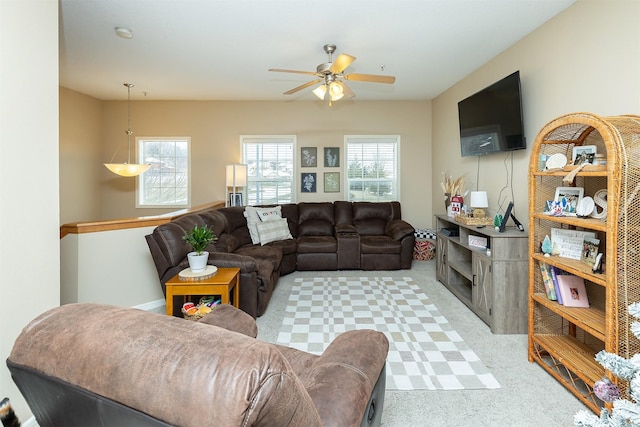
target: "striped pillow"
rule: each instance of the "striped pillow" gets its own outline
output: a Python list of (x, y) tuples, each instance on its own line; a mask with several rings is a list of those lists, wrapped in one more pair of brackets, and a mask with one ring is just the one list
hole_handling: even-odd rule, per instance
[(288, 227), (287, 219), (285, 218), (258, 223), (257, 226), (261, 245), (264, 245), (273, 241), (291, 239), (293, 238)]

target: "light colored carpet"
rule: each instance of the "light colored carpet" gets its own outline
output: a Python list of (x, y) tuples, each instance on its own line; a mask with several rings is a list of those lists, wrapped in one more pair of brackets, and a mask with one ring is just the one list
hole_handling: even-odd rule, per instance
[(387, 362), (387, 390), (436, 390), (491, 389), (501, 386), (474, 352), (451, 326), (425, 294), (409, 277), (394, 279), (390, 277), (319, 277), (295, 279), (277, 340), (281, 344), (320, 355), (336, 337), (343, 332), (356, 329), (373, 329), (384, 333), (390, 341), (390, 347)]
[(480, 426), (503, 427), (573, 427), (573, 416), (579, 409), (587, 409), (576, 398), (538, 365), (527, 361), (527, 335), (494, 335), (487, 326), (450, 292), (435, 279), (435, 261), (414, 261), (411, 270), (375, 272), (371, 271), (298, 271), (280, 278), (264, 315), (257, 319), (259, 330), (258, 338), (270, 342), (276, 342), (286, 311), (290, 294), (299, 278), (312, 279), (320, 277), (334, 277), (389, 276), (399, 280), (409, 276), (422, 290), (490, 370), (502, 387), (496, 389), (454, 390), (386, 390), (382, 420), (383, 427), (473, 427)]

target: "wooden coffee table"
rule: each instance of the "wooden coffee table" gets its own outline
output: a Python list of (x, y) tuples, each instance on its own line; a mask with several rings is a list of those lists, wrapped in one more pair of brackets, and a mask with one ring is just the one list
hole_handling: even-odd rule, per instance
[(230, 304), (230, 295), (233, 291), (232, 304), (234, 307), (239, 308), (240, 268), (218, 268), (216, 273), (209, 277), (202, 279), (197, 278), (186, 280), (181, 278), (179, 274), (175, 276), (166, 282), (166, 315), (173, 315), (173, 297), (183, 295), (221, 295), (221, 304)]

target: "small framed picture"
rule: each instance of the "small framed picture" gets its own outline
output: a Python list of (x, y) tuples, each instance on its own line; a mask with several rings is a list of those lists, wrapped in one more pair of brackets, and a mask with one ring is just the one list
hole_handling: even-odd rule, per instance
[(339, 172), (324, 172), (324, 192), (329, 193), (340, 192), (340, 176)]
[(578, 165), (586, 163), (590, 164), (594, 163), (595, 156), (597, 153), (597, 147), (594, 145), (587, 145), (585, 146), (577, 146), (573, 147), (573, 154), (572, 158), (573, 162), (573, 165)]
[(301, 147), (301, 167), (317, 167), (317, 147)]
[(324, 167), (340, 167), (340, 157), (339, 159), (340, 147), (324, 147)]
[(229, 193), (229, 206), (243, 206), (242, 199), (242, 193)]
[(316, 173), (301, 173), (301, 191), (304, 193), (315, 193), (317, 186), (316, 177)]
[(581, 187), (557, 187), (554, 200), (561, 208), (564, 215), (573, 216), (577, 214), (577, 207), (583, 196), (585, 190)]

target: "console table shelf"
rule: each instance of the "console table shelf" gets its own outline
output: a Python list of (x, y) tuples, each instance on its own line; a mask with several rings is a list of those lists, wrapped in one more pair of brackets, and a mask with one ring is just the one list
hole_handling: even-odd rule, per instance
[[(492, 227), (481, 227), (459, 223), (453, 218), (443, 215), (436, 215), (437, 239), (436, 262), (437, 279), (486, 323), (491, 327), (492, 332), (498, 334), (527, 333), (527, 282), (528, 272), (527, 249), (527, 234), (511, 226), (501, 234)], [(490, 255), (486, 249), (469, 245), (469, 237), (486, 239), (487, 247), (492, 250)]]

